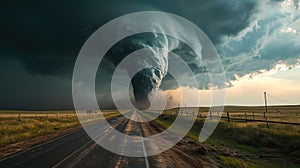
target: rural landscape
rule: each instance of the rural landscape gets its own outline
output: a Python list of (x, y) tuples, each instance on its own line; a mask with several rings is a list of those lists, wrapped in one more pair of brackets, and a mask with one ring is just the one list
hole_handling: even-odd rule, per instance
[(300, 0), (174, 0), (170, 1), (154, 0), (115, 0), (105, 1), (99, 0), (83, 1), (53, 0), (49, 1), (25, 0), (3, 2), (0, 6), (0, 159), (0, 168), (251, 168), (300, 168)]
[[(162, 167), (172, 167), (179, 164), (193, 167), (200, 164), (207, 167), (259, 167), (264, 164), (268, 167), (299, 167), (300, 162), (299, 157), (300, 119), (299, 106), (269, 106), (269, 111), (265, 113), (265, 106), (226, 106), (222, 115), (220, 123), (210, 138), (203, 143), (198, 143), (198, 135), (203, 125), (204, 119), (217, 116), (210, 116), (208, 107), (199, 108), (198, 114), (190, 114), (188, 108), (166, 110), (160, 113), (159, 117), (149, 123), (141, 123), (143, 131), (145, 137), (161, 131), (169, 127), (175, 119), (177, 115), (184, 115), (187, 119), (193, 115), (197, 115), (197, 119), (192, 128), (185, 138), (175, 147), (180, 149), (182, 153), (172, 154), (173, 159), (160, 164), (161, 160), (166, 160), (162, 153), (158, 156), (150, 157), (150, 164)], [(13, 166), (22, 154), (12, 157), (20, 151), (33, 150), (32, 147), (52, 140), (57, 141), (59, 136), (68, 136), (82, 129), (74, 111), (1, 111), (1, 143), (0, 152), (1, 160), (0, 165), (7, 167)], [(77, 167), (87, 161), (86, 157), (93, 154), (96, 147), (94, 142), (87, 145), (74, 147), (74, 151), (80, 149), (79, 154), (84, 150), (84, 157), (76, 165), (72, 165)], [(106, 120), (111, 121), (119, 118), (116, 123), (112, 122), (113, 127), (120, 127), (126, 119), (119, 116), (122, 114), (114, 110), (103, 111)], [(119, 158), (114, 162), (126, 162), (127, 166), (131, 165), (138, 165), (139, 161), (135, 161), (125, 158)], [(59, 159), (58, 163), (49, 161), (49, 165), (61, 167), (66, 166), (68, 162), (62, 164)], [(28, 158), (23, 165), (30, 165), (35, 163), (34, 158)], [(174, 152), (173, 148), (165, 153)], [(100, 162), (104, 166), (109, 162)], [(35, 157), (42, 157), (38, 152)], [(64, 158), (68, 158), (69, 154), (65, 154)], [(105, 157), (99, 154), (95, 157)], [(193, 164), (187, 164), (187, 160)], [(97, 114), (86, 114), (88, 115), (98, 115)], [(151, 112), (144, 111), (146, 114)], [(54, 151), (48, 153), (56, 153)]]

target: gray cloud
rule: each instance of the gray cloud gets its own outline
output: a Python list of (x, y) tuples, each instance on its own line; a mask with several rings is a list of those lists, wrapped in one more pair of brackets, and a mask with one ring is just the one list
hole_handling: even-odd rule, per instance
[[(249, 27), (236, 36), (228, 37), (224, 38), (224, 43), (218, 46), (220, 53), (223, 57), (225, 67), (227, 72), (227, 76), (233, 81), (235, 73), (240, 76), (257, 72), (261, 70), (269, 70), (279, 63), (284, 63), (292, 67), (300, 61), (300, 42), (299, 40), (300, 36), (299, 32), (300, 16), (300, 12), (295, 3), (287, 4), (284, 2), (271, 3), (265, 0), (265, 2), (261, 2), (259, 12), (252, 20)], [(268, 7), (268, 11), (264, 10)]]
[(256, 9), (256, 2), (251, 0), (241, 1), (228, 1), (216, 0), (208, 1), (204, 0), (200, 1), (177, 1), (170, 3), (168, 2), (155, 0), (150, 2), (146, 1), (133, 1), (130, 3), (115, 0), (107, 2), (93, 1), (87, 3), (84, 1), (74, 1), (70, 2), (55, 1), (43, 2), (31, 0), (33, 1), (7, 2), (1, 6), (0, 15), (2, 22), (0, 29), (1, 35), (1, 40), (0, 57), (13, 56), (21, 60), (25, 67), (29, 72), (43, 75), (70, 75), (78, 52), (85, 41), (96, 29), (108, 21), (124, 14), (145, 10), (159, 10), (173, 13), (185, 17), (200, 26), (209, 36), (215, 43), (219, 43), (223, 35), (235, 35), (245, 28), (249, 23), (249, 19)]
[[(71, 76), (76, 57), (86, 39), (99, 27), (112, 19), (128, 13), (146, 10), (158, 10), (173, 13), (189, 19), (205, 31), (216, 46), (222, 58), (229, 80), (235, 80), (235, 74), (241, 76), (273, 68), (279, 61), (292, 66), (300, 60), (300, 50), (299, 36), (300, 28), (299, 0), (294, 0), (290, 6), (282, 6), (283, 0), (276, 0), (260, 1), (246, 0), (242, 1), (234, 0), (225, 1), (221, 0), (175, 1), (170, 2), (156, 0), (152, 1), (132, 1), (128, 3), (115, 0), (108, 2), (92, 1), (88, 3), (84, 1), (55, 1), (43, 2), (31, 0), (33, 1), (21, 1), (17, 3), (7, 2), (1, 6), (0, 15), (1, 22), (0, 33), (1, 37), (0, 44), (0, 57), (4, 63), (1, 72), (1, 77), (8, 82), (0, 85), (4, 93), (10, 96), (6, 99), (2, 96), (1, 101), (13, 107), (16, 101), (25, 103), (18, 105), (34, 105), (34, 98), (24, 101), (26, 96), (31, 93), (36, 96), (41, 93), (47, 95), (36, 101), (36, 104), (51, 105), (58, 103), (53, 100), (58, 98), (53, 93), (63, 93), (63, 97), (70, 100), (65, 105), (69, 106), (71, 101)], [(185, 46), (175, 51), (185, 59), (198, 77), (199, 88), (206, 88), (209, 81), (206, 72), (206, 68), (193, 59), (193, 53)], [(121, 58), (120, 54), (131, 53), (130, 47), (126, 49), (129, 51), (111, 50), (111, 54), (116, 56), (111, 60), (105, 60), (106, 69), (101, 70), (97, 75), (106, 78), (98, 85), (97, 92), (101, 93), (106, 91), (109, 86), (109, 76), (113, 71), (113, 62)], [(166, 76), (162, 85), (163, 89), (174, 88), (178, 85), (173, 84), (171, 76)], [(17, 87), (18, 79), (9, 76), (19, 76), (24, 82), (23, 88)], [(9, 60), (18, 60), (17, 65)], [(133, 50), (139, 48), (135, 46)]]
[(72, 109), (73, 107), (71, 87), (71, 81), (67, 79), (61, 77), (45, 76), (37, 75), (33, 76), (26, 71), (23, 67), (20, 61), (13, 58), (4, 58), (0, 57), (0, 67), (1, 85), (0, 90), (1, 94), (0, 99), (0, 109), (39, 109), (43, 110), (52, 109)]

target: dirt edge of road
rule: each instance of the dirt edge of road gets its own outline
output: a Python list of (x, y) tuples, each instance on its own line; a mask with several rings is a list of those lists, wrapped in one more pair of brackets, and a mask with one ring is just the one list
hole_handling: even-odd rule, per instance
[[(199, 167), (218, 167), (218, 163), (215, 162), (214, 159), (210, 158), (208, 153), (209, 149), (203, 144), (197, 141), (191, 139), (185, 136), (182, 140), (173, 147), (168, 150), (163, 152), (163, 153), (153, 156), (151, 156), (156, 163), (153, 163), (159, 167), (178, 167), (180, 164), (180, 167), (187, 167), (185, 168), (192, 167), (190, 168)], [(150, 122), (148, 123), (142, 123), (141, 125), (143, 129), (143, 135), (147, 137), (148, 136), (154, 135), (163, 131), (165, 128), (154, 122)]]

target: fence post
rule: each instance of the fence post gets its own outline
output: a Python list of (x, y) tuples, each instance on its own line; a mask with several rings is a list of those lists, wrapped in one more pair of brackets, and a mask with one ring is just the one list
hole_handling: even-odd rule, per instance
[(227, 121), (230, 122), (230, 116), (228, 111), (227, 114)]
[(212, 121), (212, 113), (210, 109), (209, 113), (210, 111), (210, 118)]
[(245, 112), (245, 120), (247, 123), (247, 112)]
[(268, 129), (269, 127), (268, 121), (266, 116), (265, 120), (266, 118), (266, 123)]
[(21, 121), (21, 113), (19, 111), (18, 116), (18, 121)]
[(255, 120), (254, 112), (252, 112), (253, 120)]

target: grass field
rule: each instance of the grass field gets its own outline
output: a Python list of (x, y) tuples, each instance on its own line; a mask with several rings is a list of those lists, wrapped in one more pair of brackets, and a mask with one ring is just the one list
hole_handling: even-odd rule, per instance
[[(204, 142), (211, 152), (208, 153), (214, 158), (224, 167), (290, 167), (300, 167), (300, 126), (295, 125), (277, 124), (270, 123), (268, 129), (265, 123), (257, 122), (228, 122), (222, 119), (218, 126), (212, 135)], [(169, 110), (154, 121), (167, 128), (172, 123), (176, 116), (172, 113)], [(203, 125), (204, 119), (199, 117), (190, 131), (187, 136), (197, 141), (201, 129)], [(257, 107), (250, 109), (238, 107), (235, 110), (234, 107), (227, 107), (225, 110), (237, 113), (241, 113), (245, 111), (250, 112), (260, 113), (262, 107)], [(292, 119), (292, 121), (289, 116), (280, 118), (288, 121), (299, 122), (300, 120), (296, 119)], [(289, 115), (289, 109), (283, 109), (285, 107), (281, 107), (286, 116)], [(200, 109), (200, 112), (208, 114), (204, 109)], [(293, 108), (294, 113), (299, 112), (297, 108)]]
[[(36, 137), (53, 133), (78, 126), (80, 125), (77, 117), (74, 111), (0, 111), (0, 147), (10, 144), (27, 140)], [(113, 111), (105, 111), (104, 114), (105, 117), (108, 118), (118, 115), (120, 113)]]
[[(214, 132), (204, 143), (208, 148), (209, 151), (207, 155), (209, 158), (213, 158), (223, 167), (290, 167), (300, 167), (300, 125), (278, 124), (270, 123), (268, 128), (264, 122), (246, 122), (245, 117), (245, 112), (249, 121), (253, 115), (257, 119), (261, 118), (264, 119), (263, 115), (265, 110), (264, 107), (245, 107), (229, 106), (224, 109), (223, 118)], [(27, 140), (32, 138), (57, 132), (80, 125), (74, 111), (0, 111), (0, 147), (10, 144)], [(267, 115), (268, 120), (291, 122), (292, 123), (300, 123), (300, 106), (277, 106), (275, 107), (269, 107)], [(193, 115), (197, 115), (198, 117), (193, 127), (187, 135), (198, 142), (198, 137), (205, 118), (209, 113), (209, 108), (200, 108), (199, 113)], [(178, 109), (166, 110), (154, 121), (165, 127), (170, 126), (178, 114)], [(121, 114), (113, 110), (104, 112), (106, 119)], [(231, 119), (237, 118), (242, 120), (228, 122), (226, 118), (227, 112), (230, 113)], [(182, 114), (189, 118), (188, 114)], [(86, 117), (91, 119), (91, 116)]]

